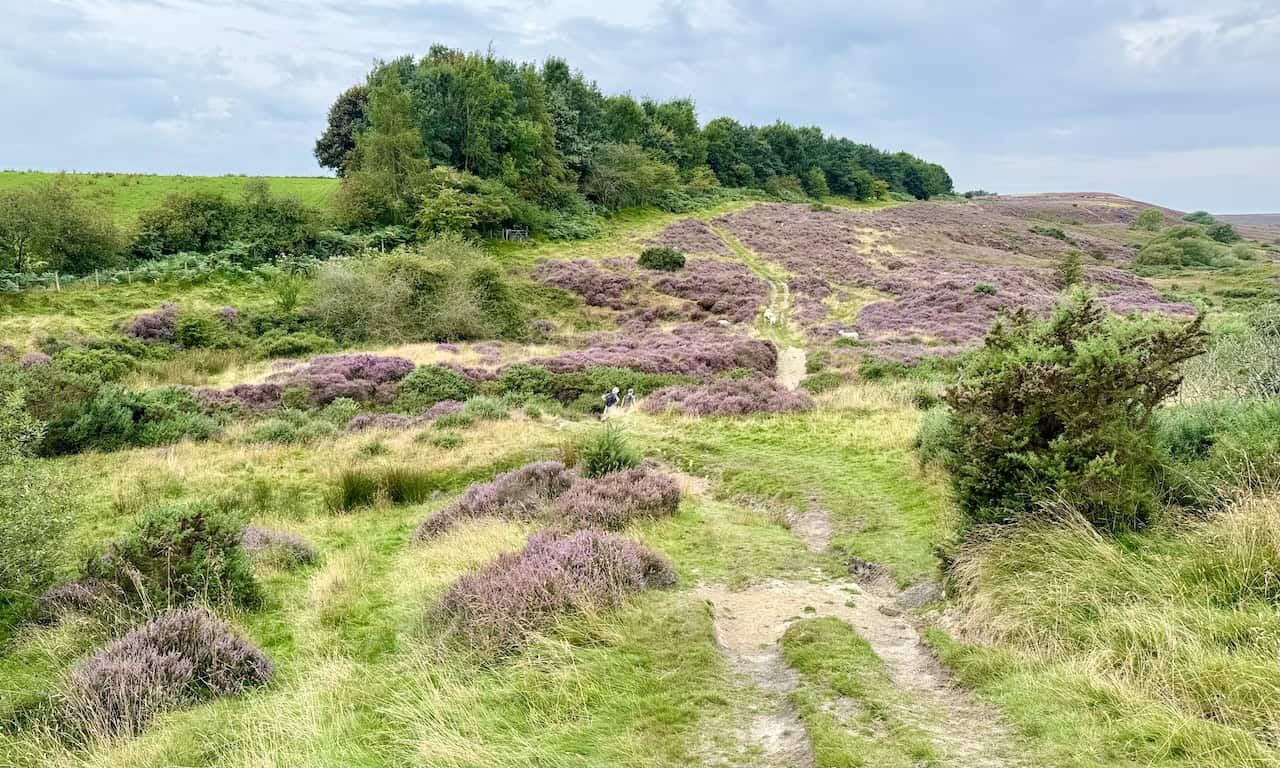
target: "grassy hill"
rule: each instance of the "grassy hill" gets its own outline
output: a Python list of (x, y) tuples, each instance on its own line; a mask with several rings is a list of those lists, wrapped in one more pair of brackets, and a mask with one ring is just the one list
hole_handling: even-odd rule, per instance
[[(158, 512), (202, 508), (255, 527), (225, 544), (232, 557), (249, 550), (258, 600), (207, 605), (273, 662), (270, 682), (216, 697), (189, 691), (131, 733), (67, 737), (69, 676), (162, 606), (78, 603), (37, 623), (0, 612), (0, 766), (263, 766), (625, 767), (1068, 766), (1072, 768), (1280, 766), (1280, 674), (1274, 669), (1277, 509), (1260, 491), (1189, 513), (1172, 503), (1151, 529), (1113, 537), (1083, 525), (1015, 525), (964, 540), (946, 475), (921, 459), (945, 389), (1003, 308), (1047, 310), (1059, 299), (1054, 268), (1067, 253), (1084, 250), (1083, 278), (1110, 307), (1181, 318), (1205, 311), (1217, 336), (1209, 358), (1189, 369), (1185, 400), (1161, 410), (1184, 463), (1161, 468), (1203, 492), (1210, 463), (1249, 453), (1251, 478), (1278, 471), (1280, 447), (1263, 429), (1276, 408), (1230, 389), (1260, 358), (1249, 323), (1274, 296), (1280, 267), (1265, 258), (1137, 274), (1133, 254), (1158, 235), (1129, 228), (1142, 203), (1097, 194), (841, 207), (735, 201), (688, 215), (628, 210), (595, 238), (568, 243), (418, 244), (451, 255), (468, 291), (495, 284), (484, 313), (471, 312), (463, 291), (441, 302), (464, 331), (517, 304), (530, 329), (523, 335), (408, 333), (435, 304), (404, 297), (459, 281), (436, 260), (380, 259), (377, 250), (318, 275), (285, 279), (272, 270), (159, 275), (155, 280), (31, 290), (0, 298), (0, 373), (56, 382), (74, 399), (94, 374), (114, 377), (63, 433), (89, 440), (145, 422), (154, 428), (137, 441), (32, 461), (64, 482), (52, 581), (64, 583)], [(581, 524), (571, 510), (633, 542), (611, 567), (645, 566), (654, 583), (600, 570), (605, 544), (581, 545), (563, 556), (592, 556), (574, 567), (539, 559), (509, 581), (495, 581), (542, 528)], [(585, 477), (600, 459), (625, 455), (599, 421), (600, 396), (611, 386), (637, 386), (640, 404), (608, 420), (644, 466), (634, 484)], [(118, 207), (189, 184), (239, 184), (239, 178), (81, 176), (74, 180)], [(636, 256), (652, 244), (681, 249), (687, 263), (671, 274), (640, 268)], [(563, 462), (571, 472), (524, 486), (502, 473), (536, 462)], [(332, 192), (332, 179), (291, 179), (318, 201)], [(495, 650), (480, 641), (493, 623), (510, 642)], [(120, 330), (142, 314), (151, 315), (134, 337)], [(32, 175), (4, 174), (0, 183), (30, 183)], [(420, 536), (425, 520), (453, 522)], [(959, 590), (943, 595), (944, 570)], [(131, 401), (119, 389), (159, 398)]]
[[(171, 193), (201, 191), (238, 195), (248, 177), (236, 175), (216, 176), (178, 176), (113, 173), (58, 173), (19, 171), (0, 171), (0, 191), (42, 183), (58, 178), (68, 181), (81, 191), (84, 196), (100, 203), (110, 210), (117, 224), (124, 227), (132, 225), (140, 211), (158, 203)], [(337, 189), (338, 179), (325, 177), (266, 177), (275, 193), (297, 197), (312, 205), (326, 208)]]

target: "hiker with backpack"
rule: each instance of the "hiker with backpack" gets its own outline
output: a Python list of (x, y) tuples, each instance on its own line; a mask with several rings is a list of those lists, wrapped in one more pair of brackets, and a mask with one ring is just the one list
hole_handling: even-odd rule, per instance
[(605, 407), (601, 418), (603, 420), (608, 418), (611, 412), (619, 403), (619, 387), (614, 387), (611, 391), (606, 393), (602, 398)]

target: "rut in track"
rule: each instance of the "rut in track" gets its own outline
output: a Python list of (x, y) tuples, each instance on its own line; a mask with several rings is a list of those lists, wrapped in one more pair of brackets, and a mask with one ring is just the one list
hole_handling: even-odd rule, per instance
[[(720, 585), (700, 585), (696, 592), (713, 606), (717, 641), (743, 685), (752, 685), (766, 693), (765, 705), (745, 718), (737, 735), (741, 742), (753, 745), (762, 753), (766, 766), (807, 768), (815, 763), (805, 727), (786, 696), (797, 686), (798, 676), (783, 660), (778, 642), (789, 625), (798, 619), (831, 616), (847, 622), (868, 642), (882, 662), (893, 685), (903, 693), (897, 716), (928, 734), (945, 765), (960, 768), (1003, 768), (1028, 764), (1014, 737), (992, 709), (974, 699), (968, 692), (954, 686), (911, 624), (902, 618), (903, 611), (937, 596), (931, 589), (913, 588), (901, 593), (883, 569), (861, 563), (862, 581), (825, 578), (817, 572), (811, 581), (771, 579), (736, 592)], [(812, 552), (826, 550), (833, 530), (828, 515), (811, 500), (805, 511), (791, 516), (790, 526)], [(858, 709), (858, 701), (845, 701), (851, 709)]]

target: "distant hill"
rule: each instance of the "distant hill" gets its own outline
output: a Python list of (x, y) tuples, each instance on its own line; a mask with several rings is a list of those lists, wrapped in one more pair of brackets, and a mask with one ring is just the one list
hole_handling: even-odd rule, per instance
[(1267, 214), (1228, 214), (1215, 216), (1220, 220), (1233, 224), (1242, 235), (1248, 238), (1271, 242), (1280, 242), (1280, 213), (1269, 213)]
[[(0, 191), (34, 185), (62, 177), (81, 189), (84, 195), (103, 203), (111, 212), (118, 226), (129, 227), (136, 221), (139, 212), (157, 203), (173, 192), (210, 191), (233, 195), (239, 194), (249, 177), (238, 175), (210, 176), (175, 176), (117, 173), (69, 173), (65, 174), (28, 171), (0, 171)], [(312, 205), (327, 207), (337, 189), (338, 179), (325, 177), (264, 177), (270, 182), (272, 191), (278, 194), (297, 197)]]

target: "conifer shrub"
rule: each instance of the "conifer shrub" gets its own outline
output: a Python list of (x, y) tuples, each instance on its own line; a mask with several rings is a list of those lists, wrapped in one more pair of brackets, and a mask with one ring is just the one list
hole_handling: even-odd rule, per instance
[(973, 523), (1000, 523), (1019, 519), (1053, 498), (1070, 501), (1096, 526), (1112, 529), (1144, 525), (1156, 505), (1157, 462), (1154, 423), (1155, 408), (1179, 387), (1182, 363), (1204, 351), (1205, 337), (1200, 318), (1181, 324), (1149, 318), (1109, 316), (1105, 308), (1089, 294), (1078, 291), (1061, 304), (1052, 317), (1041, 321), (1022, 308), (1001, 319), (988, 334), (984, 345), (967, 360), (959, 382), (944, 396), (953, 413), (945, 454), (960, 508)]
[(133, 530), (111, 546), (106, 553), (89, 562), (87, 576), (114, 585), (129, 601), (151, 606), (184, 606), (199, 602), (209, 603), (228, 602), (251, 607), (260, 603), (261, 595), (248, 554), (242, 545), (244, 523), (232, 514), (207, 504), (158, 508), (145, 513)]
[(569, 533), (545, 530), (533, 536), (522, 551), (506, 554), (479, 572), (463, 576), (448, 589), (435, 609), (435, 616), (446, 625), (446, 632), (472, 648), (488, 653), (500, 653), (518, 648), (534, 635), (551, 629), (558, 619), (568, 614), (617, 608), (629, 595), (648, 589), (668, 587), (675, 583), (675, 574), (669, 562), (639, 542), (594, 530), (582, 530)]
[(74, 668), (59, 695), (61, 721), (65, 735), (77, 741), (139, 735), (150, 720), (164, 712), (225, 696), (234, 696), (269, 682), (275, 669), (270, 659), (227, 623), (202, 608), (170, 611), (122, 636)]
[(637, 450), (630, 445), (621, 429), (613, 425), (608, 425), (583, 441), (578, 447), (578, 469), (581, 475), (588, 478), (599, 478), (609, 473), (629, 469), (638, 466), (642, 458)]

